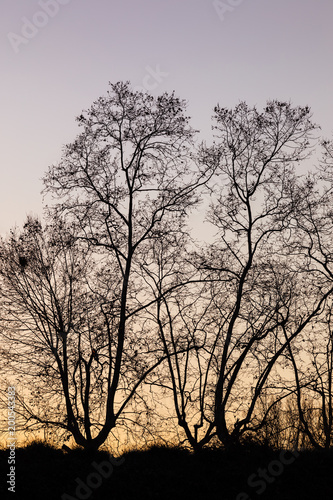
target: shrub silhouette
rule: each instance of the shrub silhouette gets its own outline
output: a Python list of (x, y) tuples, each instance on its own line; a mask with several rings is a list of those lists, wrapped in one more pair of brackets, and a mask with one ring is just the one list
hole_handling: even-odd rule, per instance
[[(194, 453), (180, 447), (152, 446), (143, 450), (130, 450), (124, 454), (125, 461), (121, 466), (115, 467), (111, 475), (103, 480), (101, 486), (95, 489), (88, 500), (96, 500), (171, 499), (175, 500), (187, 498), (191, 500), (206, 498), (210, 500), (235, 500), (241, 492), (246, 492), (250, 498), (257, 498), (255, 489), (248, 486), (248, 477), (260, 469), (267, 469), (272, 460), (278, 460), (280, 451), (250, 443), (231, 450), (225, 450), (221, 448), (205, 448), (198, 453)], [(77, 447), (68, 453), (42, 442), (33, 442), (16, 450), (16, 476), (17, 480), (15, 498), (19, 500), (39, 499), (60, 500), (65, 493), (70, 497), (76, 498), (77, 477), (84, 482), (95, 469), (91, 466), (93, 461), (99, 463), (109, 458), (106, 451), (97, 452), (93, 457)], [(333, 450), (328, 452), (304, 451), (292, 464), (285, 466), (284, 470), (266, 489), (260, 496), (260, 500), (291, 500), (320, 498), (322, 500), (332, 500), (333, 480), (331, 472), (333, 466)], [(0, 465), (2, 471), (6, 471), (8, 451), (3, 449), (0, 453)], [(1, 498), (8, 498), (4, 480), (0, 487)]]

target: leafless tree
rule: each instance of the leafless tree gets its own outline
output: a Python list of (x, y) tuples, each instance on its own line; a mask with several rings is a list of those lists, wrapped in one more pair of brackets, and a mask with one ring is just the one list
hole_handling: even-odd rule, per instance
[[(285, 240), (292, 231), (297, 183), (294, 166), (309, 156), (311, 135), (315, 127), (311, 121), (309, 108), (293, 107), (288, 103), (271, 101), (261, 113), (241, 102), (233, 111), (216, 106), (215, 113), (217, 142), (211, 149), (207, 148), (205, 154), (219, 161), (220, 182), (214, 187), (213, 193), (215, 197), (208, 216), (210, 221), (218, 230), (218, 238), (200, 259), (200, 268), (208, 276), (219, 276), (223, 280), (220, 292), (224, 299), (224, 316), (227, 320), (221, 332), (223, 341), (219, 356), (218, 374), (215, 393), (215, 423), (219, 439), (226, 445), (238, 442), (243, 434), (250, 429), (256, 431), (256, 426), (251, 426), (255, 407), (259, 397), (267, 384), (277, 362), (293, 340), (300, 334), (313, 317), (320, 312), (321, 306), (332, 289), (323, 291), (312, 303), (304, 305), (304, 300), (300, 296), (300, 290), (290, 254), (286, 253)], [(296, 306), (301, 306), (305, 306), (297, 311)], [(235, 423), (230, 417), (235, 414)]]
[[(196, 451), (200, 449), (214, 437), (214, 414), (212, 400), (213, 386), (213, 370), (208, 367), (214, 363), (214, 344), (210, 329), (211, 318), (210, 309), (215, 297), (210, 297), (210, 285), (203, 281), (192, 262), (193, 254), (193, 242), (184, 235), (179, 235), (167, 244), (163, 240), (155, 241), (147, 255), (147, 260), (142, 267), (142, 273), (155, 298), (155, 302), (147, 312), (147, 320), (156, 332), (157, 345), (166, 360), (152, 375), (147, 382), (155, 392), (156, 411), (158, 421), (169, 421), (169, 426), (180, 427), (182, 433), (175, 431), (180, 440), (187, 443)], [(166, 414), (164, 406), (168, 400), (171, 411)]]
[[(199, 199), (199, 188), (205, 184), (211, 175), (210, 167), (204, 167), (193, 159), (193, 142), (194, 132), (188, 124), (189, 120), (185, 113), (185, 103), (173, 95), (164, 94), (156, 98), (140, 92), (132, 92), (128, 83), (111, 84), (106, 96), (98, 99), (88, 111), (82, 113), (78, 121), (83, 130), (74, 142), (66, 146), (61, 162), (51, 167), (45, 177), (46, 192), (56, 198), (56, 202), (49, 209), (49, 217), (63, 218), (74, 228), (80, 240), (98, 255), (99, 281), (103, 303), (102, 313), (110, 341), (102, 348), (108, 352), (97, 350), (98, 359), (93, 357), (90, 362), (100, 364), (105, 354), (108, 360), (105, 393), (105, 417), (103, 426), (94, 436), (90, 434), (88, 421), (84, 436), (75, 436), (77, 443), (97, 448), (104, 442), (130, 399), (135, 396), (137, 387), (151, 370), (164, 359), (150, 348), (155, 344), (150, 333), (140, 321), (140, 316), (155, 299), (139, 272), (150, 242), (156, 240), (163, 240), (173, 234), (181, 234), (189, 211), (196, 205)], [(68, 428), (72, 430), (74, 422), (69, 422)]]
[[(2, 373), (17, 377), (18, 386), (26, 389), (17, 393), (16, 413), (20, 415), (24, 430), (36, 430), (42, 427), (54, 426), (63, 431), (62, 435), (68, 434), (68, 430), (72, 428), (74, 433), (78, 430), (81, 413), (79, 409), (80, 404), (84, 405), (84, 394), (83, 373), (97, 386), (100, 382), (100, 376), (94, 355), (97, 345), (95, 340), (100, 326), (96, 316), (98, 305), (91, 303), (87, 277), (91, 263), (89, 252), (78, 243), (63, 223), (53, 224), (44, 229), (38, 219), (29, 217), (22, 231), (12, 230), (8, 238), (1, 240), (0, 251), (0, 280), (1, 284), (0, 299), (1, 306), (0, 323), (1, 329)], [(96, 393), (92, 407), (99, 414), (99, 407)]]
[[(322, 166), (299, 186), (299, 207), (295, 214), (296, 228), (298, 235), (297, 240), (292, 243), (293, 251), (301, 256), (303, 267), (312, 278), (304, 292), (308, 302), (311, 303), (326, 294), (328, 299), (323, 302), (320, 315), (312, 321), (308, 327), (301, 348), (288, 346), (290, 357), (295, 379), (299, 416), (303, 431), (314, 447), (327, 449), (331, 446), (333, 434), (332, 381), (333, 359), (332, 330), (332, 297), (326, 293), (333, 287), (333, 263), (332, 242), (333, 226), (332, 222), (333, 182), (332, 170), (333, 168), (332, 143), (325, 140), (322, 144), (324, 148)], [(314, 406), (311, 415), (302, 407), (305, 397), (313, 402)], [(313, 426), (315, 412), (318, 420), (318, 426)]]

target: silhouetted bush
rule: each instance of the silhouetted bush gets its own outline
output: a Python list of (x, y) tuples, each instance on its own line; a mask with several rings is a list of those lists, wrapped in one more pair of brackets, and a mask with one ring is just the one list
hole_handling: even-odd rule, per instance
[[(248, 499), (293, 500), (332, 500), (333, 478), (331, 473), (333, 466), (333, 450), (328, 452), (303, 451), (293, 458), (292, 452), (287, 452), (283, 455), (289, 463), (282, 466), (278, 464), (281, 459), (280, 451), (249, 443), (242, 446), (227, 450), (216, 448), (206, 448), (195, 454), (185, 449), (176, 447), (154, 446), (145, 450), (130, 450), (123, 455), (124, 461), (121, 465), (114, 465), (112, 473), (101, 479), (99, 488), (91, 489), (91, 494), (85, 497), (88, 500), (144, 500), (182, 499), (237, 500), (248, 495)], [(104, 451), (97, 452), (92, 456), (78, 448), (65, 452), (41, 442), (34, 442), (25, 447), (16, 449), (16, 500), (42, 499), (55, 500), (79, 498), (75, 495), (78, 484), (86, 484), (90, 474), (97, 472), (93, 465), (108, 461), (109, 455)], [(0, 461), (1, 469), (6, 475), (8, 450), (0, 450)], [(259, 471), (266, 471), (270, 480), (264, 486), (264, 491), (257, 493), (263, 483)], [(2, 482), (1, 498), (6, 498), (6, 485)], [(251, 485), (248, 481), (251, 476), (253, 480)]]

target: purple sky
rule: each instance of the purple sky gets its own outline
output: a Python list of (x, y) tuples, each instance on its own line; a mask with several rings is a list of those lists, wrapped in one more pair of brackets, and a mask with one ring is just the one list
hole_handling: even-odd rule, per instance
[[(0, 129), (1, 133), (0, 234), (6, 233), (15, 223), (21, 225), (28, 213), (42, 214), (41, 179), (49, 164), (60, 160), (62, 145), (73, 140), (78, 130), (74, 118), (107, 90), (108, 81), (130, 80), (134, 86), (149, 86), (154, 94), (175, 90), (177, 95), (188, 100), (193, 127), (201, 129), (201, 137), (209, 141), (212, 110), (217, 103), (231, 108), (241, 100), (260, 107), (269, 99), (291, 100), (293, 104), (310, 105), (316, 122), (320, 124), (326, 137), (333, 137), (333, 65), (332, 60), (333, 38), (333, 0), (325, 0), (200, 0), (1, 0), (2, 13), (0, 21), (1, 41), (0, 48), (2, 69)], [(27, 25), (27, 20), (40, 26)]]

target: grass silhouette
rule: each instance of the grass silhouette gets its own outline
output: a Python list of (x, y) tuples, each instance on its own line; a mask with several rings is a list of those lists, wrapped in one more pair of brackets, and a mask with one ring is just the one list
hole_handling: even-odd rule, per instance
[[(105, 473), (109, 456), (106, 451), (100, 451), (92, 455), (79, 448), (66, 452), (39, 441), (16, 450), (16, 491), (14, 495), (8, 492), (5, 478), (9, 467), (7, 463), (8, 450), (0, 450), (1, 483), (1, 498), (14, 498), (18, 500), (41, 499), (56, 500), (83, 498), (87, 500), (181, 499), (238, 500), (266, 499), (275, 500), (305, 500), (309, 499), (331, 500), (333, 496), (333, 451), (325, 452), (308, 451), (300, 452), (298, 457), (293, 460), (291, 453), (285, 455), (286, 461), (293, 462), (279, 468), (280, 452), (266, 447), (247, 445), (234, 450), (228, 450), (207, 448), (196, 454), (177, 447), (154, 446), (145, 450), (130, 450), (123, 455), (124, 461), (121, 465), (114, 465), (112, 473)], [(261, 471), (270, 471), (263, 492), (258, 493), (259, 487), (250, 486), (248, 482), (250, 475), (255, 476), (257, 485), (265, 482), (259, 475)], [(87, 487), (87, 479), (94, 487)], [(104, 463), (104, 469), (95, 469)], [(109, 476), (102, 477), (100, 470)], [(78, 485), (82, 485), (78, 493)]]

